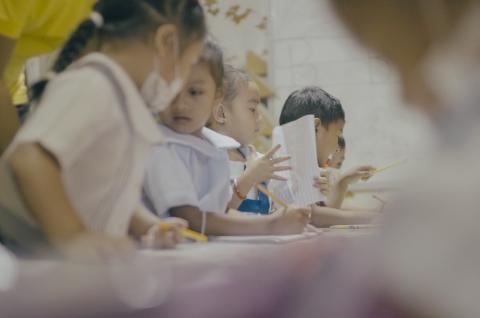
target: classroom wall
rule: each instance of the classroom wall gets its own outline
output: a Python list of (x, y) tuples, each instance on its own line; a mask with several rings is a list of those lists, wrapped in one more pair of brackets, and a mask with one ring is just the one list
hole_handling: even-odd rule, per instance
[(396, 76), (388, 65), (380, 60), (373, 54), (358, 46), (337, 20), (328, 4), (328, 0), (271, 0), (270, 48), (271, 82), (276, 87), (277, 95), (273, 102), (273, 110), (277, 117), (287, 96), (294, 90), (305, 85), (318, 85), (340, 99), (346, 111), (347, 121), (345, 132), (348, 150), (346, 166), (362, 163), (384, 164), (401, 157), (417, 158), (423, 156), (426, 140), (430, 138), (428, 125), (422, 117), (406, 109), (400, 99)]
[(206, 12), (207, 22), (210, 32), (223, 48), (225, 57), (227, 63), (241, 67), (245, 66), (247, 51), (252, 51), (262, 57), (267, 58), (269, 39), (268, 33), (270, 6), (270, 0), (201, 0)]

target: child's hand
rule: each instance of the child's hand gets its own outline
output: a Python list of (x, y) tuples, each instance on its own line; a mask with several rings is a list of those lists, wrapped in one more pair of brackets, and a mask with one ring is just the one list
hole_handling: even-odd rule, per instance
[(374, 167), (370, 166), (361, 166), (352, 169), (344, 174), (339, 178), (338, 184), (345, 186), (347, 186), (356, 182), (361, 181), (359, 180), (365, 181), (369, 180), (373, 175), (374, 174), (376, 169)]
[(314, 177), (314, 182), (313, 186), (319, 189), (322, 194), (326, 196), (328, 196), (330, 192), (330, 172), (325, 170), (321, 172), (320, 176)]
[(276, 218), (273, 220), (272, 227), (272, 234), (279, 235), (297, 234), (302, 233), (309, 222), (311, 217), (312, 211), (311, 207), (303, 208), (289, 207), (285, 214), (277, 214)]
[(286, 181), (286, 179), (276, 174), (276, 172), (283, 171), (291, 170), (291, 166), (284, 166), (278, 165), (290, 159), (290, 157), (282, 157), (273, 159), (273, 155), (279, 150), (281, 146), (277, 145), (270, 150), (264, 155), (260, 158), (255, 160), (251, 160), (247, 162), (247, 168), (244, 174), (250, 177), (254, 184), (259, 184), (265, 181), (272, 179), (283, 181)]
[(68, 259), (75, 261), (86, 262), (99, 262), (110, 259), (126, 258), (133, 254), (135, 247), (133, 241), (127, 238), (115, 238), (103, 234), (88, 232), (76, 236), (69, 241), (56, 244), (60, 253)]
[(162, 223), (159, 223), (152, 226), (150, 228), (145, 235), (141, 238), (142, 246), (148, 248), (156, 249), (165, 248), (172, 248), (183, 240), (183, 237), (181, 233), (182, 230), (187, 228), (189, 224), (185, 220), (178, 218), (170, 218), (162, 220)]

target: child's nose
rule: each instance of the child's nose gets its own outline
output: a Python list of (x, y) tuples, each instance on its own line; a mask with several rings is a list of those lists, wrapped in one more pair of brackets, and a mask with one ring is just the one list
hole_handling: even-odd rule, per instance
[(259, 111), (256, 119), (256, 124), (259, 125), (260, 125), (263, 119), (263, 117), (261, 113)]
[(176, 109), (179, 110), (184, 110), (188, 109), (188, 104), (187, 106), (186, 100), (183, 93), (180, 93), (176, 98), (174, 104)]

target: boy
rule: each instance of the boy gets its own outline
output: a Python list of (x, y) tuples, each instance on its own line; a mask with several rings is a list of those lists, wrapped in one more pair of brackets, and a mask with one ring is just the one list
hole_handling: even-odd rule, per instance
[[(308, 115), (314, 115), (315, 119), (315, 128), (317, 161), (319, 167), (327, 167), (329, 157), (335, 152), (338, 147), (339, 139), (343, 133), (343, 129), (345, 124), (345, 114), (340, 101), (319, 87), (312, 86), (303, 88), (293, 92), (287, 99), (282, 110), (279, 121), (280, 125), (283, 125)], [(342, 175), (330, 190), (329, 183), (328, 172), (323, 172), (320, 177), (314, 179), (314, 186), (327, 196), (327, 202), (318, 202), (313, 209), (312, 222), (315, 226), (324, 227), (339, 224), (355, 224), (368, 222), (374, 216), (369, 212), (361, 212), (346, 211), (338, 210), (341, 206), (346, 192), (350, 184), (363, 179), (368, 179), (375, 168), (367, 166), (363, 166), (354, 169)], [(286, 202), (289, 204), (294, 202)]]

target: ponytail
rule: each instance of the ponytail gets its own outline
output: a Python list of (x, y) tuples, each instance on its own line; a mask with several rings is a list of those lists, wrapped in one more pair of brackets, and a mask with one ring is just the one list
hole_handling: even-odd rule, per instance
[(48, 76), (30, 87), (29, 95), (31, 102), (38, 102), (47, 86), (49, 81), (54, 75), (62, 72), (83, 54), (94, 38), (100, 43), (116, 40), (131, 38), (146, 37), (153, 31), (163, 24), (170, 23), (175, 24), (178, 28), (183, 47), (195, 40), (203, 39), (207, 32), (203, 9), (197, 0), (98, 0), (90, 17), (82, 22), (72, 34), (61, 50)]
[(66, 68), (82, 54), (90, 41), (95, 36), (96, 26), (91, 17), (81, 23), (77, 29), (74, 32), (61, 50), (51, 70), (47, 76), (30, 87), (29, 96), (31, 101), (38, 101), (43, 93), (49, 81), (54, 75), (64, 71)]

